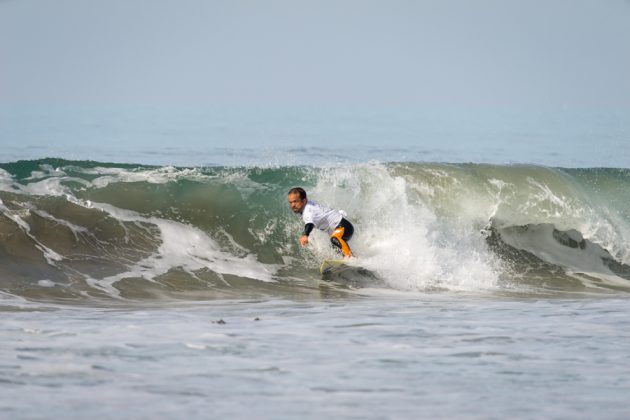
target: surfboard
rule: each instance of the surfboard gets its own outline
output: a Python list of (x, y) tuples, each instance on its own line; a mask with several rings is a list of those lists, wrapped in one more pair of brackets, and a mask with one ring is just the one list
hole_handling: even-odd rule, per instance
[(329, 260), (324, 260), (320, 266), (320, 271), (321, 275), (332, 274), (344, 270), (350, 267), (345, 263), (348, 261), (341, 259), (327, 259)]

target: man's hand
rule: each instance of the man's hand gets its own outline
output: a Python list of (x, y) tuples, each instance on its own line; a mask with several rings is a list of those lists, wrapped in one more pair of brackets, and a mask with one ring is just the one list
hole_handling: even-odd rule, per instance
[(308, 236), (306, 235), (302, 235), (300, 238), (300, 243), (303, 247), (304, 246), (308, 244)]

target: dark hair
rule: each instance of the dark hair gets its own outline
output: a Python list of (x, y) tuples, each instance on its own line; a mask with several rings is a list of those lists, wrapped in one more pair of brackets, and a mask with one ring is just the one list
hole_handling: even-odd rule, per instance
[(302, 199), (306, 199), (307, 197), (306, 192), (303, 188), (299, 187), (295, 187), (291, 189), (290, 189), (288, 193), (288, 195), (295, 194), (299, 194), (300, 198)]

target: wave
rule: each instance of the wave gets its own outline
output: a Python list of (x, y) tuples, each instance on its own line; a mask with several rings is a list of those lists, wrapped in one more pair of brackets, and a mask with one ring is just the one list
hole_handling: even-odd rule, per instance
[(530, 166), (424, 163), (376, 163), (323, 167), (235, 167), (179, 168), (49, 159), (0, 163), (0, 290), (4, 295), (27, 299), (73, 302), (101, 299), (151, 299), (165, 296), (192, 299), (319, 294), (333, 290), (319, 279), (317, 268), (320, 259), (335, 256), (324, 234), (314, 233), (310, 247), (300, 249), (297, 239), (302, 224), (286, 205), (286, 193), (291, 186), (304, 186), (312, 197), (346, 211), (357, 229), (351, 244), (361, 267), (379, 280), (379, 287), (408, 291), (505, 291), (519, 293), (576, 292), (617, 293), (630, 291), (630, 254), (626, 245), (630, 236), (630, 171), (621, 168), (567, 169)]

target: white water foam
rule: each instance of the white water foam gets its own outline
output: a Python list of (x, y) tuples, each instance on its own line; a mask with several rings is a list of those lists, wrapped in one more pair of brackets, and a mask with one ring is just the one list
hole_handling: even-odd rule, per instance
[[(345, 209), (357, 229), (350, 245), (358, 257), (357, 264), (376, 273), (391, 287), (404, 290), (422, 290), (432, 288), (444, 288), (452, 290), (476, 290), (495, 287), (498, 279), (498, 261), (488, 250), (482, 237), (468, 221), (446, 220), (437, 216), (426, 207), (414, 190), (418, 188), (426, 191), (431, 189), (431, 185), (410, 185), (410, 181), (400, 176), (396, 176), (384, 165), (375, 163), (347, 168), (330, 168), (321, 172), (317, 185), (307, 194), (314, 199), (328, 202), (332, 207)], [(321, 257), (329, 253), (328, 241), (320, 236), (314, 245), (316, 254)]]
[(127, 182), (125, 183), (138, 182), (146, 182), (154, 184), (163, 184), (183, 178), (195, 179), (198, 178), (208, 178), (209, 176), (204, 174), (198, 169), (194, 168), (178, 169), (172, 166), (165, 166), (153, 169), (131, 170), (120, 168), (107, 168), (103, 167), (89, 168), (76, 168), (79, 172), (90, 175), (100, 175), (91, 182), (91, 186), (98, 188), (103, 188), (112, 183)]
[(160, 230), (161, 244), (156, 253), (134, 264), (125, 272), (100, 279), (88, 279), (89, 284), (104, 290), (114, 296), (118, 296), (118, 291), (113, 284), (125, 278), (140, 277), (150, 281), (166, 273), (171, 269), (178, 268), (196, 278), (195, 271), (208, 269), (220, 274), (227, 274), (259, 280), (265, 282), (274, 282), (273, 276), (278, 267), (274, 265), (260, 263), (252, 253), (242, 257), (238, 257), (221, 250), (218, 244), (204, 232), (192, 226), (177, 222), (153, 217), (144, 217), (133, 211), (121, 209), (105, 203), (90, 203), (90, 207), (99, 209), (106, 212), (119, 221), (147, 223), (154, 225)]

